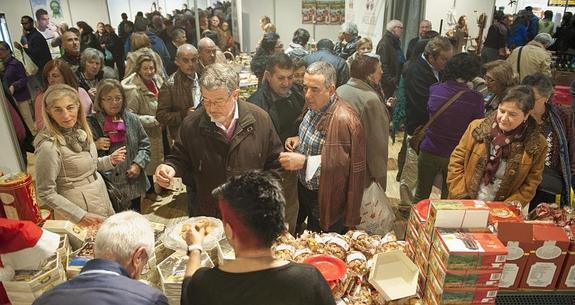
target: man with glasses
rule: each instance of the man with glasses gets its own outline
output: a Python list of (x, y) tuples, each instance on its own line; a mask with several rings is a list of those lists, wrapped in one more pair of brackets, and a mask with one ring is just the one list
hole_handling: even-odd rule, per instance
[(111, 216), (103, 222), (95, 238), (94, 253), (95, 258), (87, 262), (78, 276), (51, 289), (35, 300), (33, 304), (44, 305), (90, 304), (99, 303), (123, 305), (128, 304), (155, 305), (168, 304), (168, 300), (162, 292), (137, 280), (154, 252), (154, 233), (149, 222), (144, 216), (132, 211), (125, 211)]
[(400, 38), (403, 31), (403, 24), (398, 20), (392, 20), (386, 24), (386, 30), (383, 35), (376, 48), (376, 52), (380, 57), (383, 73), (381, 80), (381, 86), (386, 97), (390, 97), (394, 95), (399, 83), (399, 77), (401, 73), (403, 65), (406, 61), (401, 48)]
[(184, 118), (172, 150), (172, 154), (166, 157), (165, 163), (158, 166), (155, 173), (156, 181), (162, 187), (169, 188), (174, 176), (192, 175), (198, 193), (196, 206), (192, 207), (191, 216), (206, 216), (219, 217), (218, 207), (211, 193), (214, 188), (225, 182), (227, 178), (255, 169), (266, 170), (279, 169), (278, 156), (282, 149), (282, 145), (268, 114), (258, 106), (239, 100), (239, 76), (230, 65), (216, 63), (206, 67), (200, 79), (202, 106), (189, 114)]

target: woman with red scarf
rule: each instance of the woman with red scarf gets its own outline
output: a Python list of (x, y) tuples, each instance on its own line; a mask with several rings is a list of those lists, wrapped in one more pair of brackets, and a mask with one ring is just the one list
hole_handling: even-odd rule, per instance
[(100, 173), (126, 195), (126, 202), (122, 202), (122, 207), (140, 212), (141, 196), (151, 187), (143, 171), (150, 160), (150, 141), (137, 115), (126, 110), (125, 93), (119, 81), (111, 79), (104, 79), (98, 86), (94, 105), (95, 113), (87, 117), (99, 157), (105, 156), (119, 147), (126, 146), (126, 162), (120, 164), (113, 169)]
[(252, 171), (242, 175), (230, 178), (227, 182), (214, 190), (213, 194), (217, 197), (226, 236), (235, 252), (235, 259), (215, 268), (200, 268), (201, 245), (205, 232), (203, 228), (192, 228), (187, 231), (185, 238), (188, 245), (188, 259), (182, 290), (181, 304), (200, 304), (204, 305), (215, 304), (247, 304), (254, 305), (267, 304), (286, 305), (311, 304), (320, 305), (335, 304), (330, 288), (318, 270), (314, 266), (285, 261), (274, 257), (271, 248), (272, 243), (282, 234), (286, 232), (284, 221), (285, 200), (279, 182), (267, 172)]
[(529, 114), (534, 107), (534, 98), (532, 90), (526, 86), (517, 86), (509, 89), (494, 112), (484, 119), (475, 120), (470, 124), (458, 145), (451, 155), (448, 170), (447, 181), (449, 189), (449, 198), (456, 199), (475, 199), (491, 201), (520, 202), (526, 212), (538, 186), (542, 179), (542, 175), (547, 149), (547, 142), (538, 129), (536, 122)]
[[(153, 57), (145, 54), (140, 54), (136, 60), (135, 68), (135, 72), (127, 76), (121, 83), (125, 90), (126, 98), (125, 102), (128, 110), (137, 115), (149, 138), (151, 147), (151, 156), (150, 161), (145, 169), (145, 173), (151, 183), (153, 183), (152, 177), (157, 166), (163, 163), (164, 153), (162, 138), (162, 127), (156, 118), (156, 113), (158, 105), (158, 98), (159, 90), (163, 83), (162, 79), (156, 72), (158, 68)], [(160, 198), (153, 193), (153, 189), (150, 190), (150, 198), (156, 200)]]

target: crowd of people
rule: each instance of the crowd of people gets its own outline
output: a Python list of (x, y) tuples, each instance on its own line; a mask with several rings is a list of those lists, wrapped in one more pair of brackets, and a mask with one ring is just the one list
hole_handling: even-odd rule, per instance
[[(283, 232), (297, 234), (307, 230), (344, 233), (359, 224), (363, 192), (374, 183), (386, 191), (390, 140), (394, 141), (399, 130), (405, 131), (399, 159), (400, 210), (429, 197), (439, 175), (441, 198), (501, 201), (521, 205), (525, 213), (541, 202), (554, 202), (559, 195), (561, 205), (569, 205), (575, 167), (575, 134), (572, 108), (551, 103), (554, 90), (548, 48), (572, 48), (564, 37), (572, 32), (574, 17), (560, 27), (559, 39), (554, 40), (547, 12), (541, 21), (527, 9), (515, 15), (518, 25), (510, 28), (512, 16), (496, 15), (480, 55), (463, 52), (459, 40), (440, 36), (428, 19), (420, 22), (418, 36), (410, 40), (406, 52), (402, 48), (403, 23), (399, 20), (389, 20), (375, 48), (372, 39), (360, 36), (356, 24), (346, 21), (336, 42), (326, 38), (318, 40), (315, 51), (309, 48), (310, 33), (304, 28), (296, 29), (286, 50), (269, 17), (260, 18), (263, 34), (250, 65), (259, 82), (258, 89), (246, 101), (240, 98), (240, 77), (222, 53), (238, 51), (225, 12), (218, 10), (200, 12), (201, 37), (196, 37), (191, 11), (182, 11), (167, 19), (158, 13), (138, 14), (132, 23), (124, 13), (116, 35), (110, 25), (99, 23), (95, 31), (85, 22), (77, 22), (77, 29), (62, 27), (50, 44), (61, 47), (61, 58), (51, 59), (49, 44), (30, 16), (21, 17), (24, 34), (16, 48), (24, 51), (39, 69), (30, 76), (23, 64), (14, 59), (9, 44), (0, 43), (0, 59), (4, 62), (3, 87), (10, 100), (22, 151), (35, 151), (37, 196), (40, 204), (53, 208), (56, 219), (66, 219), (84, 226), (102, 225), (96, 239), (96, 260), (85, 268), (90, 280), (75, 279), (45, 294), (36, 304), (63, 304), (62, 295), (93, 298), (109, 289), (133, 290), (138, 303), (166, 304), (166, 297), (120, 278), (106, 279), (113, 273), (136, 279), (148, 258), (153, 244), (141, 216), (126, 209), (141, 212), (141, 199), (159, 200), (174, 187), (174, 177), (181, 177), (188, 191), (188, 216), (209, 216), (223, 219), (226, 235), (236, 252), (236, 260), (217, 269), (199, 269), (202, 233), (200, 228), (190, 228), (185, 236), (190, 248), (182, 304), (248, 303), (265, 304), (271, 297), (285, 303), (334, 304), (329, 288), (314, 269), (275, 259), (269, 246)], [(80, 289), (109, 282), (107, 289), (83, 295)], [(467, 31), (466, 19), (462, 15), (454, 33)], [(45, 10), (36, 11), (37, 23), (47, 18)], [(524, 26), (524, 39), (511, 38)], [(207, 288), (215, 285), (225, 288), (226, 294)], [(254, 291), (252, 284), (265, 288)]]

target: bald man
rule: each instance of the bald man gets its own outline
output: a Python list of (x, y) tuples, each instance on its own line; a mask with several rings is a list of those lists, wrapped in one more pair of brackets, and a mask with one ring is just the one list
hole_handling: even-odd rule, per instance
[(156, 117), (161, 124), (169, 127), (170, 138), (172, 143), (177, 135), (178, 129), (183, 119), (199, 105), (200, 101), (200, 94), (197, 71), (199, 60), (198, 50), (192, 44), (183, 44), (177, 48), (175, 62), (178, 68), (176, 72), (169, 77), (160, 90)]
[(432, 30), (432, 25), (431, 21), (427, 20), (422, 20), (420, 23), (418, 36), (414, 38), (409, 41), (407, 50), (406, 55), (406, 60), (407, 60), (411, 59), (414, 55), (418, 54), (414, 54), (415, 50), (415, 47), (418, 41), (423, 38), (426, 33)]
[(225, 58), (222, 53), (212, 39), (207, 37), (203, 37), (198, 43), (199, 59), (198, 69), (197, 73), (201, 76), (203, 70), (208, 66), (216, 62), (221, 63), (225, 63)]

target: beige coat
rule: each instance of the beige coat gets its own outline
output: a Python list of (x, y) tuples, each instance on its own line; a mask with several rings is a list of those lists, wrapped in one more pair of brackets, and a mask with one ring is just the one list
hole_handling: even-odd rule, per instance
[[(495, 201), (519, 201), (523, 206), (528, 205), (533, 198), (537, 188), (542, 179), (542, 175), (547, 149), (546, 141), (539, 131), (533, 119), (529, 119), (524, 141), (512, 142), (510, 156), (507, 161), (504, 178), (496, 194)], [(495, 118), (495, 113), (484, 119), (472, 121), (451, 156), (448, 168), (447, 182), (449, 189), (449, 198), (458, 199), (476, 199), (487, 163), (490, 146), (490, 130)]]
[[(149, 176), (154, 174), (156, 167), (162, 163), (164, 157), (162, 137), (162, 128), (156, 118), (156, 113), (158, 106), (158, 98), (151, 93), (141, 79), (136, 73), (132, 73), (122, 81), (122, 85), (125, 89), (127, 106), (129, 110), (138, 116), (149, 138), (151, 146), (151, 158), (145, 169), (145, 173)], [(158, 76), (154, 80), (159, 89), (164, 82)]]
[[(550, 54), (540, 42), (532, 41), (522, 47), (515, 48), (506, 61), (512, 66), (514, 73), (518, 73), (521, 82), (525, 76), (538, 72), (540, 72), (551, 77), (551, 58)], [(522, 49), (520, 63), (520, 74), (517, 70), (517, 60), (518, 62), (520, 48)]]
[(54, 210), (56, 219), (68, 219), (77, 224), (88, 212), (107, 217), (114, 214), (104, 181), (97, 170), (105, 171), (110, 170), (114, 167), (109, 156), (98, 158), (96, 147), (92, 142), (89, 151), (84, 151), (77, 153), (65, 146), (58, 144), (45, 133), (40, 133), (35, 140), (36, 172), (35, 180), (38, 200), (41, 205), (47, 205)]

